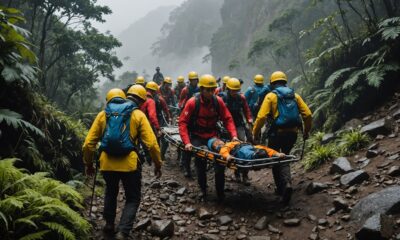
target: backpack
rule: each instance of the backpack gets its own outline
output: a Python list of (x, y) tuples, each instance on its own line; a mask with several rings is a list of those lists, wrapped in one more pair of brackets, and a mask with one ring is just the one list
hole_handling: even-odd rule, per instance
[[(190, 120), (191, 126), (189, 126), (191, 129), (196, 130), (194, 129), (198, 130), (197, 121), (198, 116), (200, 109), (200, 93), (196, 93), (194, 96), (195, 100), (195, 107), (194, 111), (191, 116)], [(219, 114), (219, 110), (220, 108), (218, 100), (216, 96), (214, 95), (213, 94), (212, 99), (213, 105), (217, 113)]]
[(300, 126), (302, 124), (298, 107), (297, 102), (295, 98), (295, 94), (294, 90), (286, 86), (280, 86), (271, 91), (276, 94), (278, 98), (277, 108), (279, 113), (278, 117), (274, 121), (274, 126), (279, 127), (288, 128)]
[(232, 116), (236, 126), (241, 126), (244, 124), (243, 117), (244, 113), (243, 115), (244, 102), (241, 95), (234, 99), (226, 92), (222, 92), (218, 94), (223, 100), (225, 104), (230, 112)]
[(136, 147), (131, 138), (130, 133), (130, 124), (131, 114), (133, 110), (138, 109), (137, 105), (131, 101), (127, 101), (120, 99), (116, 99), (108, 103), (105, 109), (106, 117), (106, 124), (100, 146), (100, 151), (104, 151), (108, 154), (114, 156), (123, 156), (128, 154), (132, 151), (136, 150)]

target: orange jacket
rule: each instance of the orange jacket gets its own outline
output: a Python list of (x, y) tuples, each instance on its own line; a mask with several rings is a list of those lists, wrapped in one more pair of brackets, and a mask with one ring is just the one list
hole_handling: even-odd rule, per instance
[[(240, 144), (240, 142), (236, 141), (234, 142), (229, 142), (225, 143), (225, 145), (220, 149), (219, 153), (225, 160), (229, 155), (230, 157), (230, 152), (233, 150), (236, 145)], [(256, 145), (253, 147), (260, 149), (262, 149), (266, 151), (269, 157), (271, 157), (278, 152), (272, 149), (265, 146), (260, 145)]]

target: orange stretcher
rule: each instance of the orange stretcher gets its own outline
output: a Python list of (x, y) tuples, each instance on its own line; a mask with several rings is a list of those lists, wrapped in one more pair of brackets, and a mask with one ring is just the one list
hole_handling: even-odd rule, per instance
[[(294, 155), (288, 155), (284, 158), (274, 157), (269, 158), (253, 159), (243, 159), (232, 157), (229, 162), (219, 154), (208, 150), (206, 146), (200, 147), (193, 147), (192, 152), (198, 157), (205, 159), (209, 161), (218, 163), (223, 165), (231, 169), (237, 169), (258, 170), (271, 167), (275, 165), (282, 164), (287, 164), (296, 162), (300, 161), (298, 157)], [(165, 127), (161, 129), (164, 139), (171, 144), (184, 151), (184, 145), (180, 137), (178, 127)]]

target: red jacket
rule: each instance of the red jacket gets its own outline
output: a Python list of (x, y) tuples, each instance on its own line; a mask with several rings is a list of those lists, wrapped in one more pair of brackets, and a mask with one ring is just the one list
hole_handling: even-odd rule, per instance
[(188, 93), (189, 89), (188, 88), (187, 86), (183, 88), (180, 95), (178, 106), (180, 109), (184, 107), (187, 99), (186, 100)]
[(152, 97), (150, 93), (147, 93), (147, 98), (140, 108), (141, 111), (143, 111), (149, 120), (152, 127), (156, 129), (157, 131), (161, 128), (160, 127), (157, 116), (156, 108), (156, 104)]
[(161, 95), (162, 95), (164, 99), (167, 103), (169, 105), (175, 106), (175, 92), (174, 90), (170, 88), (168, 89), (163, 85), (159, 88)]
[(158, 96), (161, 106), (161, 108), (164, 113), (166, 118), (168, 118), (165, 120), (170, 121), (172, 119), (171, 114), (168, 107), (166, 100), (159, 94)]
[[(195, 129), (191, 129), (190, 133), (198, 136), (202, 138), (207, 139), (217, 136), (217, 131), (216, 126), (218, 120), (222, 120), (226, 129), (230, 134), (232, 138), (237, 136), (236, 128), (231, 115), (229, 111), (221, 98), (217, 96), (217, 98), (219, 105), (219, 111), (217, 114), (213, 101), (205, 102), (201, 96), (200, 99), (200, 106), (197, 118), (195, 121), (196, 125)], [(191, 97), (187, 102), (183, 110), (180, 115), (179, 120), (179, 129), (180, 135), (182, 140), (185, 145), (190, 143), (189, 130), (188, 128), (193, 125), (191, 117), (195, 109), (195, 98)]]

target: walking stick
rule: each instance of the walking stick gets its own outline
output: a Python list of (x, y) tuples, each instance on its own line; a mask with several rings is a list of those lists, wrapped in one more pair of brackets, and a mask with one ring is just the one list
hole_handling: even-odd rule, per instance
[(98, 169), (97, 158), (96, 156), (95, 167), (95, 171), (93, 179), (92, 192), (90, 204), (89, 217), (91, 217), (93, 204), (94, 194), (95, 196), (95, 191), (96, 181)]

